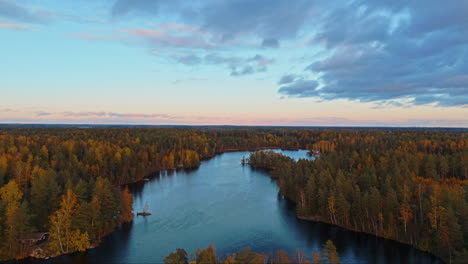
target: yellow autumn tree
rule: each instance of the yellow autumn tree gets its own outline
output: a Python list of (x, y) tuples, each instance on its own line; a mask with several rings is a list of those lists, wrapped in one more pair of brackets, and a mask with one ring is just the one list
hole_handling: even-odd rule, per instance
[(12, 257), (17, 253), (18, 249), (18, 243), (17, 239), (20, 234), (25, 231), (25, 227), (27, 226), (26, 219), (24, 211), (21, 207), (21, 199), (23, 198), (23, 194), (15, 180), (10, 180), (7, 184), (0, 188), (0, 200), (4, 203), (6, 207), (5, 212), (5, 220), (4, 224), (5, 230), (5, 235), (2, 239), (7, 246), (7, 250), (6, 254)]
[(413, 217), (412, 211), (410, 205), (409, 207), (408, 203), (404, 203), (404, 204), (400, 206), (400, 215), (399, 219), (403, 222), (405, 233), (406, 235), (407, 229), (407, 225), (411, 220)]
[(87, 232), (81, 233), (80, 230), (73, 228), (72, 223), (73, 217), (77, 214), (79, 207), (78, 201), (76, 196), (72, 190), (68, 189), (65, 195), (62, 196), (60, 205), (60, 209), (53, 213), (50, 217), (50, 250), (56, 254), (63, 254), (78, 251), (84, 251), (90, 246), (88, 234)]

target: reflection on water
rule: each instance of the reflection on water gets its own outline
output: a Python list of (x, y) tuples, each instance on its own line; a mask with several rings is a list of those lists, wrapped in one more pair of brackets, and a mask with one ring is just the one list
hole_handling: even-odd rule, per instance
[[(326, 240), (332, 239), (338, 249), (343, 263), (389, 263), (441, 263), (429, 255), (401, 244), (367, 235), (351, 232), (324, 224), (307, 222), (296, 219), (294, 205), (280, 196), (276, 182), (270, 179), (265, 171), (252, 169), (241, 165), (240, 161), (243, 156), (248, 156), (249, 152), (224, 153), (204, 162), (197, 170), (162, 172), (151, 176), (149, 181), (132, 184), (130, 188), (134, 196), (134, 211), (140, 211), (147, 202), (152, 216), (145, 217), (135, 216), (133, 223), (121, 227), (105, 239), (100, 246), (87, 252), (48, 260), (47, 263), (160, 263), (167, 254), (177, 248), (183, 248), (192, 253), (199, 247), (203, 248), (212, 243), (216, 244), (218, 254), (225, 254), (247, 247), (257, 252), (272, 254), (278, 250), (283, 249), (293, 253), (296, 248), (300, 248), (309, 255), (313, 252), (319, 251)], [(281, 151), (295, 159), (307, 157), (306, 151)]]

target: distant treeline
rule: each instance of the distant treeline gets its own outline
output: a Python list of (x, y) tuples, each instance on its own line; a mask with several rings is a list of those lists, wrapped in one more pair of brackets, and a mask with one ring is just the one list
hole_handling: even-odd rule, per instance
[[(26, 234), (37, 232), (49, 232), (50, 236), (48, 248), (50, 255), (84, 250), (110, 232), (118, 225), (132, 219), (132, 196), (122, 185), (140, 180), (152, 172), (160, 170), (198, 167), (201, 160), (208, 159), (219, 153), (237, 150), (255, 150), (267, 147), (290, 149), (316, 149), (322, 151), (320, 160), (321, 170), (326, 171), (333, 180), (339, 176), (338, 171), (342, 170), (344, 175), (358, 171), (365, 176), (365, 186), (372, 186), (381, 181), (381, 168), (375, 164), (399, 165), (393, 169), (399, 172), (385, 177), (388, 181), (397, 182), (393, 188), (399, 203), (401, 199), (400, 178), (409, 179), (402, 164), (394, 163), (392, 153), (400, 153), (394, 157), (400, 163), (402, 154), (415, 175), (409, 175), (410, 179), (424, 178), (450, 186), (467, 178), (466, 134), (445, 131), (377, 130), (278, 129), (268, 128), (245, 129), (237, 128), (170, 128), (126, 127), (109, 128), (43, 127), (34, 128), (22, 127), (0, 128), (0, 238), (0, 259), (19, 258), (29, 253), (20, 239)], [(467, 241), (465, 228), (461, 216), (466, 217), (466, 209), (456, 207), (454, 213), (462, 231), (463, 241)], [(293, 200), (297, 200), (297, 185), (281, 188)], [(412, 201), (407, 201), (415, 216), (408, 223), (408, 230), (413, 230), (411, 226), (419, 217)], [(407, 232), (413, 241), (419, 241), (428, 234)], [(382, 224), (371, 218), (369, 223), (360, 218), (358, 225), (373, 226)], [(460, 187), (452, 199), (466, 197), (466, 187)], [(355, 151), (361, 159), (367, 159), (367, 151), (373, 159), (369, 163), (360, 163), (359, 170)], [(459, 245), (451, 241), (450, 252), (459, 252)], [(305, 215), (313, 215), (311, 209), (302, 209)], [(306, 183), (308, 176), (296, 176)], [(426, 210), (428, 205), (422, 201), (421, 209)], [(423, 196), (428, 197), (429, 190), (424, 189)], [(394, 214), (394, 221), (398, 222), (398, 215)], [(398, 180), (389, 179), (398, 174)], [(438, 227), (443, 222), (438, 217)], [(427, 225), (425, 214), (422, 221)], [(320, 169), (314, 169), (315, 176)], [(440, 191), (445, 195), (445, 187)], [(381, 191), (381, 196), (388, 193)]]
[(423, 250), (431, 252), (452, 263), (465, 263), (468, 259), (468, 138), (466, 134), (427, 132), (383, 132), (362, 131), (358, 132), (326, 132), (310, 147), (317, 155), (315, 160), (301, 160), (297, 162), (273, 151), (262, 151), (251, 154), (249, 160), (250, 166), (271, 169), (272, 177), (278, 179), (281, 193), (289, 199), (297, 203), (297, 213), (300, 218), (334, 224), (350, 229), (404, 242)]
[(236, 253), (229, 254), (222, 257), (217, 257), (214, 245), (202, 250), (199, 249), (193, 254), (188, 255), (184, 249), (178, 249), (174, 252), (169, 254), (164, 260), (164, 264), (294, 264), (340, 264), (342, 263), (338, 254), (335, 246), (331, 240), (328, 240), (323, 246), (322, 252), (313, 252), (309, 256), (300, 249), (296, 249), (295, 254), (290, 255), (284, 250), (277, 251), (273, 256), (266, 254), (252, 252), (250, 248), (243, 249)]

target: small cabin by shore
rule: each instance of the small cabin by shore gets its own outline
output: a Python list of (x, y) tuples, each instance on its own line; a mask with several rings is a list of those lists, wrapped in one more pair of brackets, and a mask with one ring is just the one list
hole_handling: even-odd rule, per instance
[(27, 245), (35, 245), (43, 242), (48, 240), (49, 234), (50, 233), (44, 232), (42, 233), (32, 233), (24, 234), (20, 235), (18, 239), (22, 244)]

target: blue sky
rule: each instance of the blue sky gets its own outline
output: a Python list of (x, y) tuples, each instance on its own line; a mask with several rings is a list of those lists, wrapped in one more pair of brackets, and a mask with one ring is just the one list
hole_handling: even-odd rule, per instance
[(339, 1), (283, 0), (207, 0), (203, 1), (125, 0), (67, 1), (45, 0), (0, 0), (0, 95), (0, 123), (43, 123), (192, 124), (273, 125), (310, 126), (445, 126), (468, 127), (468, 0), (439, 1), (365, 0)]

